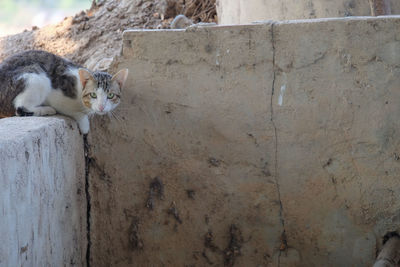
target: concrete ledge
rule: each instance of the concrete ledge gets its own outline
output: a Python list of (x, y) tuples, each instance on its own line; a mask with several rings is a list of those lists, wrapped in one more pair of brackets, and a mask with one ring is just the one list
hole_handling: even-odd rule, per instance
[(83, 142), (75, 123), (69, 119), (61, 117), (40, 117), (18, 118), (14, 117), (0, 120), (0, 211), (1, 215), (0, 226), (0, 266), (85, 266), (86, 236), (86, 208), (83, 147)]
[[(400, 13), (400, 2), (396, 0), (390, 0), (384, 1), (387, 8), (381, 8), (375, 9), (370, 5), (371, 1), (365, 0), (314, 0), (304, 1), (282, 0), (272, 0), (268, 1), (262, 0), (217, 0), (217, 6), (218, 20), (220, 24), (244, 24), (253, 22), (259, 20), (284, 20), (324, 18), (343, 17), (353, 18), (356, 16), (387, 15)], [(383, 1), (373, 1), (375, 2), (383, 4)]]

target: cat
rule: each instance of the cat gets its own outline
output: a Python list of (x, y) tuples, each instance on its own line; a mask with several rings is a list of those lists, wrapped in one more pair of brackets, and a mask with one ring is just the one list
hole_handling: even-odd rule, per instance
[(42, 50), (29, 50), (9, 57), (0, 64), (0, 117), (19, 116), (45, 116), (59, 113), (73, 118), (77, 121), (81, 134), (87, 134), (90, 128), (88, 116), (94, 114), (102, 115), (112, 111), (119, 105), (121, 98), (121, 92), (128, 75), (128, 69), (122, 69), (113, 76), (105, 72), (92, 72), (57, 55)]
[(173, 29), (184, 29), (194, 24), (192, 20), (188, 18), (184, 15), (180, 14), (181, 15), (177, 15), (171, 23), (170, 28)]
[(218, 24), (214, 23), (205, 23), (203, 22), (195, 23), (190, 19), (185, 16), (186, 15), (181, 14), (179, 15), (177, 15), (171, 23), (170, 26), (171, 29), (183, 29), (200, 26), (205, 27), (211, 26), (215, 26)]

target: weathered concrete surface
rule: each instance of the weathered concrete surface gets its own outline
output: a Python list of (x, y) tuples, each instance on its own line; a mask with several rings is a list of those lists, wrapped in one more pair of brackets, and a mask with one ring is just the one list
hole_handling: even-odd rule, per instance
[[(90, 136), (90, 189), (92, 197), (91, 238), (91, 261), (93, 266), (228, 266), (231, 250), (236, 251), (235, 266), (367, 266), (373, 264), (377, 245), (387, 231), (399, 230), (400, 186), (398, 175), (400, 168), (400, 122), (400, 68), (400, 17), (316, 20), (228, 27), (196, 28), (185, 31), (149, 31), (125, 32), (123, 56), (114, 68), (129, 67), (130, 73), (122, 104), (117, 114), (121, 121), (97, 118)], [(284, 228), (286, 238), (280, 238)]]
[(391, 14), (400, 14), (400, 1), (396, 0), (311, 0), (307, 1), (289, 0), (217, 0), (217, 11), (219, 20), (219, 24), (244, 24), (262, 20), (282, 20), (305, 19), (320, 18), (337, 17), (360, 16), (369, 16), (373, 15), (370, 2), (373, 1), (379, 2), (388, 1), (388, 6), (390, 6)]
[(0, 249), (0, 266), (85, 266), (86, 238), (86, 211), (83, 146), (82, 138), (79, 134), (76, 124), (70, 120), (58, 117), (48, 118), (9, 118), (0, 120), (0, 234), (1, 238)]
[(300, 250), (304, 266), (337, 266), (371, 266), (375, 255), (375, 243), (388, 231), (399, 229), (400, 189), (399, 177), (400, 169), (400, 138), (400, 17), (392, 18), (320, 21), (316, 22), (278, 23), (274, 26), (276, 77), (274, 100), (274, 121), (277, 128), (278, 144), (278, 173), (289, 245)]
[[(270, 105), (273, 76), (273, 54), (271, 38), (271, 25), (251, 25), (253, 26), (192, 29), (188, 31), (125, 31), (123, 56), (117, 68), (128, 67), (130, 72), (122, 105), (117, 111), (121, 121), (97, 118), (90, 140), (92, 162), (90, 169), (92, 204), (92, 234), (91, 261), (93, 266), (207, 266), (212, 263), (216, 266), (224, 266), (224, 256), (228, 264), (231, 259), (238, 266), (266, 266), (273, 261), (281, 242), (280, 237), (282, 230), (279, 201), (275, 183), (274, 164), (274, 129), (270, 122), (271, 112)], [(151, 182), (156, 176), (163, 185), (163, 193), (159, 195), (159, 185)]]

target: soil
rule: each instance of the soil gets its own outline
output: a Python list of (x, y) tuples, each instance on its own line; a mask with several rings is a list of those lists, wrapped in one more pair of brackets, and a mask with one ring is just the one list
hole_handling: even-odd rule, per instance
[(147, 199), (146, 206), (148, 209), (153, 210), (155, 204), (154, 203), (154, 199), (157, 198), (161, 201), (164, 197), (164, 185), (160, 179), (158, 178), (160, 177), (155, 177), (151, 182), (149, 186), (149, 194)]
[(122, 47), (122, 34), (125, 29), (168, 29), (174, 17), (181, 13), (186, 15), (195, 22), (216, 22), (215, 0), (104, 0), (102, 1), (94, 1), (90, 10), (83, 11), (71, 17), (67, 17), (60, 23), (40, 28), (34, 26), (31, 30), (26, 30), (22, 33), (0, 38), (0, 61), (13, 54), (31, 49), (45, 50), (67, 58), (78, 64), (93, 70), (107, 70), (115, 56), (119, 55)]
[(241, 248), (244, 241), (243, 240), (242, 233), (241, 231), (236, 225), (232, 224), (230, 228), (230, 241), (228, 246), (224, 251), (224, 266), (230, 266), (228, 267), (234, 266), (236, 257), (240, 256), (241, 254)]
[(179, 224), (183, 224), (181, 223), (183, 222), (179, 215), (179, 212), (176, 206), (176, 203), (174, 202), (172, 202), (170, 207), (167, 212), (169, 214), (173, 216), (178, 223), (179, 221)]
[(133, 217), (131, 225), (128, 232), (129, 236), (129, 244), (131, 249), (134, 250), (139, 249), (143, 249), (144, 245), (142, 239), (140, 238), (139, 231), (139, 218), (137, 217)]

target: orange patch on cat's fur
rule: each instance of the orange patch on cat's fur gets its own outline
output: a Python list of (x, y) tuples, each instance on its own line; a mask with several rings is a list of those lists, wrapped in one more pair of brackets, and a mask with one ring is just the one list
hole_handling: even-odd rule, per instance
[(86, 107), (91, 108), (91, 104), (90, 101), (91, 103), (90, 99), (91, 100), (90, 96), (84, 96), (82, 99), (83, 103)]

